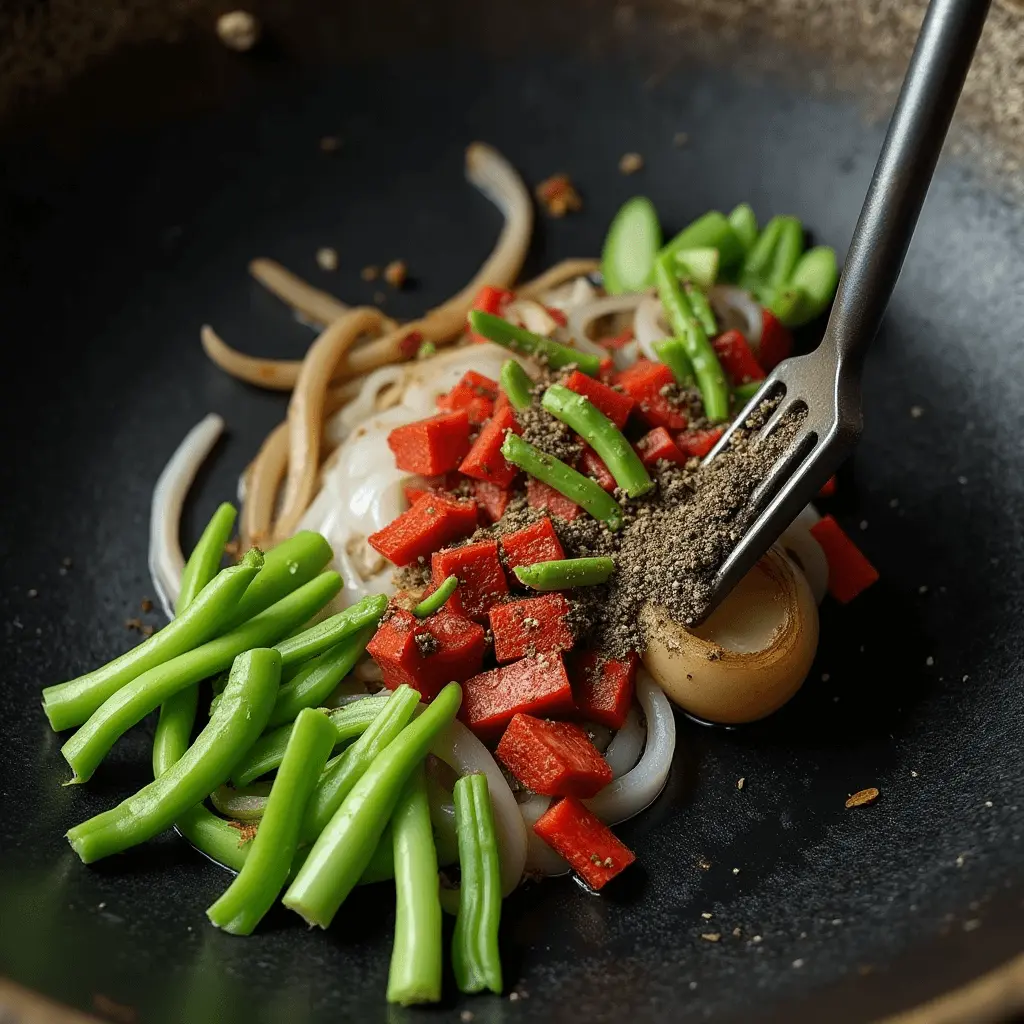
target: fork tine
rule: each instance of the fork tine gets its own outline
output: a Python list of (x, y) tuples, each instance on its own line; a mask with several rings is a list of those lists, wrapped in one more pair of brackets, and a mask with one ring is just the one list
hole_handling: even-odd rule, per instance
[[(798, 395), (794, 395), (788, 389), (783, 399), (758, 431), (756, 437), (756, 443), (760, 444), (767, 440), (785, 418), (802, 409), (809, 413), (808, 403), (804, 398)], [(800, 427), (802, 433), (804, 428)]]
[(749, 418), (768, 397), (780, 392), (784, 400), (787, 385), (777, 376), (779, 370), (775, 370), (770, 376), (766, 378), (758, 392), (750, 399), (726, 430), (702, 462), (702, 466), (706, 466), (719, 454), (731, 444), (732, 435), (739, 429), (746, 429), (744, 425)]
[(812, 451), (818, 441), (818, 434), (804, 422), (792, 439), (788, 447), (773, 464), (762, 482), (754, 489), (749, 501), (750, 507), (759, 510), (769, 503), (772, 498), (792, 477), (800, 465)]

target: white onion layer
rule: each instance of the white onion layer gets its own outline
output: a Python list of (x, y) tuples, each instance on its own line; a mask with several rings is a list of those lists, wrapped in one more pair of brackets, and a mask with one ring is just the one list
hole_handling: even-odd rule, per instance
[(660, 301), (655, 295), (645, 295), (637, 307), (634, 319), (634, 333), (641, 352), (646, 359), (659, 361), (653, 347), (654, 343), (670, 336), (670, 332), (663, 318), (664, 311)]
[(538, 876), (557, 876), (569, 872), (569, 865), (560, 855), (534, 832), (533, 825), (548, 809), (552, 802), (552, 798), (538, 794), (531, 794), (525, 799), (519, 802), (518, 806), (526, 828), (527, 844), (527, 856), (525, 869), (527, 874)]
[(635, 767), (643, 749), (646, 731), (637, 707), (633, 704), (622, 728), (615, 733), (604, 754), (604, 758), (612, 770), (614, 780), (624, 775)]
[(756, 353), (760, 343), (762, 331), (762, 308), (747, 290), (731, 285), (716, 285), (709, 290), (708, 299), (715, 313), (722, 322), (723, 329), (739, 329)]

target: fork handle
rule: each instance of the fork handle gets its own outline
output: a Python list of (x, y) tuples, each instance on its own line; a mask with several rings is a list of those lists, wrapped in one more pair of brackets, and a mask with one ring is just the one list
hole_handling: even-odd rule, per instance
[(848, 364), (848, 372), (858, 373), (868, 345), (874, 339), (903, 264), (941, 150), (990, 5), (990, 0), (932, 0), (927, 10), (850, 245), (822, 348), (833, 348), (839, 362)]

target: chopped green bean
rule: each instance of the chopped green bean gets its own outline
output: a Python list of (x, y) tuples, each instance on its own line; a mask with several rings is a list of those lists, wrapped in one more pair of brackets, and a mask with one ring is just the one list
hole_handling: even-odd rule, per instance
[(751, 206), (746, 203), (741, 203), (735, 207), (728, 216), (729, 222), (739, 240), (745, 255), (751, 249), (758, 239), (758, 226), (756, 216)]
[(356, 884), (371, 858), (409, 776), (426, 755), (437, 735), (453, 721), (461, 702), (461, 686), (450, 682), (439, 692), (430, 705), (379, 754), (345, 799), (316, 841), (285, 895), (283, 903), (310, 923), (326, 928), (349, 893)]
[(800, 326), (814, 319), (827, 309), (834, 295), (839, 279), (839, 273), (835, 251), (829, 247), (819, 246), (807, 251), (800, 259), (789, 281), (788, 288), (798, 290), (801, 296), (801, 303), (785, 322), (790, 326)]
[(210, 795), (210, 801), (219, 813), (229, 819), (246, 822), (258, 821), (263, 817), (270, 791), (270, 783), (257, 783), (248, 787), (236, 788), (225, 785), (219, 786)]
[(285, 675), (289, 676), (289, 671), (332, 648), (337, 644), (368, 626), (376, 626), (387, 608), (388, 598), (383, 595), (368, 595), (355, 604), (300, 633), (274, 645), (281, 654)]
[(459, 991), (472, 994), (487, 989), (497, 993), (502, 991), (502, 974), (498, 940), (502, 900), (499, 856), (487, 777), (481, 773), (461, 777), (455, 784), (454, 794), (461, 872), (459, 907), (452, 944), (452, 964)]
[(691, 310), (705, 332), (712, 337), (718, 334), (718, 327), (717, 322), (708, 300), (701, 289), (690, 280), (683, 283), (683, 289), (687, 297)]
[(560, 369), (574, 364), (582, 372), (595, 377), (600, 369), (600, 360), (598, 356), (564, 345), (528, 331), (492, 314), (474, 310), (469, 315), (470, 330), (506, 348), (532, 356), (546, 362), (551, 369)]
[(542, 398), (542, 407), (553, 416), (570, 427), (591, 446), (605, 463), (618, 484), (629, 497), (636, 497), (646, 493), (654, 487), (654, 482), (636, 452), (611, 420), (584, 396), (562, 385), (554, 384), (547, 388)]
[(740, 285), (760, 298), (767, 283), (773, 263), (774, 254), (783, 230), (785, 218), (777, 216), (770, 219), (752, 247), (747, 253), (740, 276)]
[(761, 300), (775, 317), (786, 326), (795, 326), (800, 317), (800, 311), (808, 306), (808, 300), (802, 288), (788, 286), (778, 290), (766, 290), (762, 293)]
[(233, 934), (249, 935), (272, 905), (287, 880), (299, 839), (299, 832), (305, 808), (336, 739), (337, 731), (326, 716), (307, 707), (299, 713), (283, 760), (272, 787), (260, 824), (244, 866), (221, 897), (208, 909), (207, 915), (213, 924)]
[(742, 258), (743, 246), (726, 217), (720, 211), (709, 211), (682, 230), (662, 248), (658, 254), (658, 258), (672, 260), (678, 251), (700, 248), (716, 248), (720, 253), (720, 267), (730, 267)]
[(556, 560), (535, 563), (515, 567), (513, 571), (520, 582), (534, 590), (543, 591), (565, 590), (577, 587), (596, 585), (606, 583), (615, 570), (614, 558), (602, 556)]
[(67, 836), (76, 852), (86, 864), (141, 843), (166, 829), (227, 779), (234, 763), (261, 732), (270, 714), (280, 677), (281, 656), (273, 649), (257, 648), (240, 653), (235, 660), (229, 682), (217, 711), (182, 757), (158, 778), (117, 806), (71, 829)]
[(528, 408), (532, 403), (531, 389), (534, 383), (520, 364), (515, 359), (509, 359), (503, 363), (500, 373), (499, 382), (501, 387), (513, 408), (518, 411)]
[(413, 614), (418, 618), (426, 618), (440, 610), (453, 594), (459, 585), (459, 581), (457, 575), (450, 575), (443, 580), (436, 590), (416, 605), (413, 610)]
[(674, 254), (674, 260), (680, 276), (691, 281), (702, 289), (707, 289), (714, 285), (717, 279), (720, 262), (720, 255), (717, 249), (710, 248), (680, 250)]
[(767, 279), (768, 288), (777, 289), (785, 287), (792, 275), (803, 251), (804, 245), (804, 232), (800, 220), (794, 217), (783, 217), (778, 242), (773, 252)]
[(659, 359), (663, 363), (671, 370), (676, 381), (681, 387), (688, 388), (696, 386), (696, 377), (684, 343), (680, 338), (667, 338), (654, 343), (653, 348)]
[(750, 399), (754, 397), (765, 383), (762, 379), (755, 381), (750, 381), (736, 386), (732, 391), (734, 397), (741, 406), (746, 404)]
[(605, 289), (609, 295), (642, 291), (649, 286), (655, 258), (662, 244), (662, 232), (656, 211), (649, 198), (638, 196), (627, 201), (619, 210), (612, 221), (603, 247), (601, 267)]

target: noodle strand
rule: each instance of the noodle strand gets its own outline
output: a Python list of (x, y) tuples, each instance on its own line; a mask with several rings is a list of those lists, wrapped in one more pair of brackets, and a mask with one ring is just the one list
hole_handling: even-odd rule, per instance
[(256, 258), (249, 263), (249, 272), (265, 288), (303, 317), (324, 326), (328, 325), (346, 313), (351, 308), (330, 294), (316, 288), (277, 262), (266, 258)]

